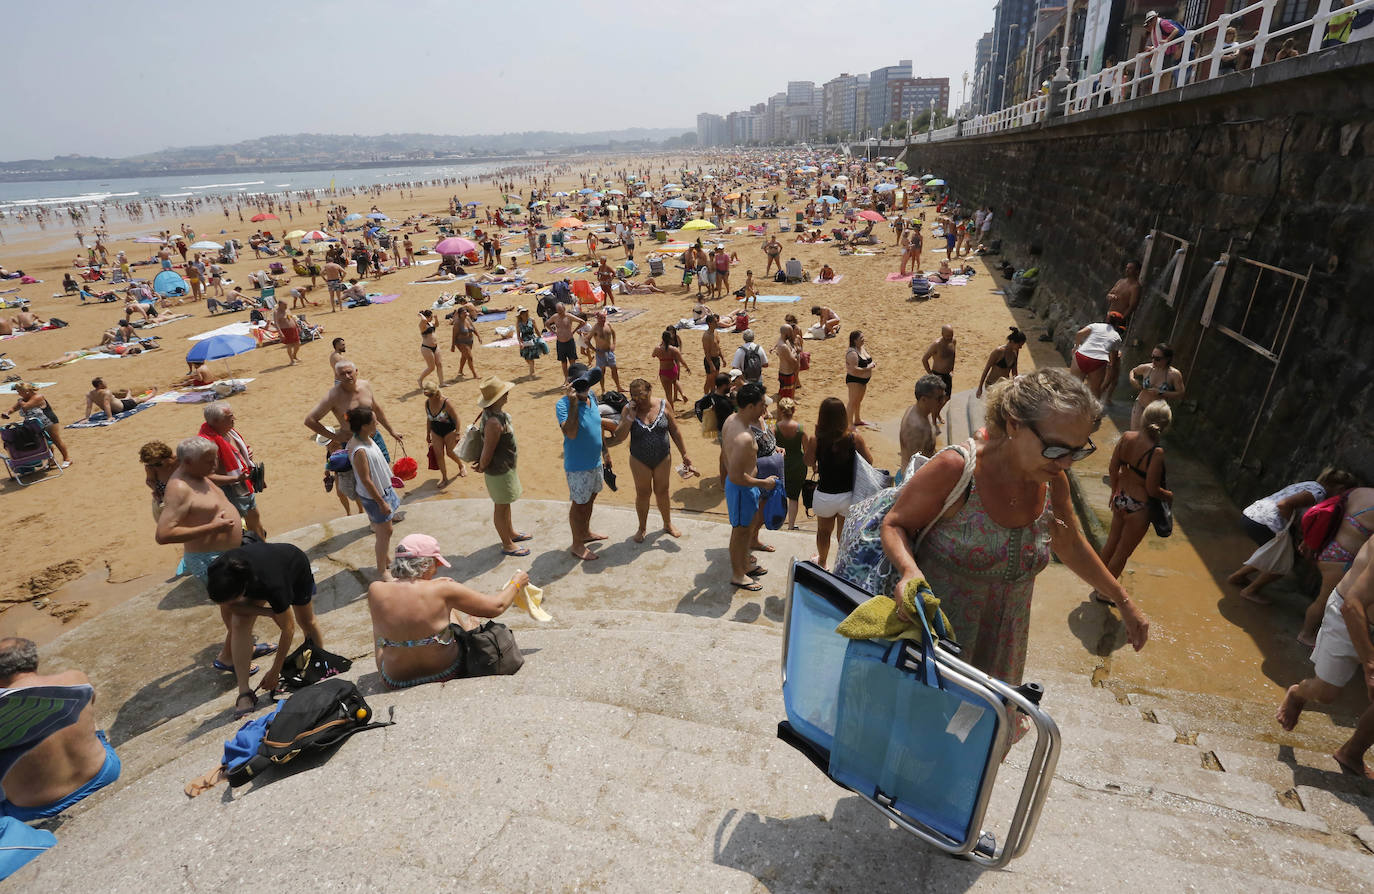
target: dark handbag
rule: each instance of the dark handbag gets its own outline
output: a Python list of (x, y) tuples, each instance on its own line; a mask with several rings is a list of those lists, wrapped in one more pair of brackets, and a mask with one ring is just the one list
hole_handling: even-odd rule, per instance
[(814, 498), (818, 483), (816, 479), (808, 478), (802, 482), (801, 499), (808, 516), (809, 517), (813, 508)]
[[(1162, 538), (1167, 538), (1172, 535), (1173, 527), (1172, 502), (1149, 496), (1147, 500), (1149, 519), (1154, 528), (1156, 535)], [(1166, 473), (1161, 473), (1160, 488), (1167, 488)], [(1151, 460), (1153, 460), (1153, 450)]]
[(280, 675), (279, 688), (294, 691), (348, 671), (352, 665), (352, 660), (323, 649), (308, 638), (284, 660)]
[(465, 632), (463, 639), (463, 677), (515, 674), (523, 664), (523, 657), (509, 628), (505, 625), (495, 621), (488, 621), (478, 628)]
[(267, 489), (265, 474), (265, 463), (257, 463), (252, 467), (249, 478), (255, 492), (261, 493)]

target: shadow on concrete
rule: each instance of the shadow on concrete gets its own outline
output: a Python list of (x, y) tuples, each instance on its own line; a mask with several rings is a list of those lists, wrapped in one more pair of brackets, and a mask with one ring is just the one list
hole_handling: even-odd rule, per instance
[[(372, 532), (367, 524), (363, 523), (356, 528), (333, 534), (327, 539), (306, 550), (308, 556), (312, 562), (324, 558), (331, 558), (333, 554), (344, 549), (359, 540), (372, 536)], [(335, 521), (343, 521), (347, 519), (339, 519)]]
[(1067, 619), (1069, 629), (1079, 640), (1087, 652), (1099, 657), (1107, 657), (1113, 652), (1127, 645), (1125, 626), (1117, 613), (1106, 605), (1087, 599), (1072, 610)]
[(723, 618), (733, 604), (735, 589), (729, 583), (731, 572), (728, 545), (704, 550), (705, 567), (694, 576), (690, 586), (679, 601), (674, 611), (703, 617)]
[(838, 800), (831, 820), (816, 814), (781, 820), (752, 812), (726, 811), (714, 835), (713, 862), (753, 875), (763, 888), (772, 891), (830, 890), (834, 891), (907, 892), (916, 889), (950, 892), (966, 890), (976, 883), (985, 870), (975, 864), (949, 857), (909, 834), (896, 828), (856, 795)]
[[(1336, 770), (1326, 771), (1299, 763), (1293, 748), (1287, 744), (1279, 747), (1277, 760), (1291, 768), (1295, 785), (1304, 785), (1324, 790), (1332, 796), (1360, 810), (1369, 822), (1374, 823), (1374, 781), (1367, 780)], [(1332, 757), (1331, 764), (1337, 766)]]
[(183, 577), (160, 599), (158, 606), (159, 610), (169, 611), (190, 608), (208, 604), (209, 600), (203, 583), (194, 577), (188, 575)]
[[(147, 731), (198, 709), (220, 694), (233, 691), (236, 685), (232, 674), (214, 670), (210, 664), (218, 654), (222, 643), (216, 642), (204, 647), (192, 656), (190, 664), (172, 671), (149, 682), (121, 704), (108, 732), (109, 743), (116, 748)], [(188, 737), (188, 741), (207, 729), (223, 725), (232, 720), (232, 711), (224, 711), (205, 723)]]
[(312, 600), (316, 615), (323, 614), (346, 607), (366, 598), (368, 582), (362, 573), (354, 569), (342, 568), (329, 576), (316, 582), (316, 593)]

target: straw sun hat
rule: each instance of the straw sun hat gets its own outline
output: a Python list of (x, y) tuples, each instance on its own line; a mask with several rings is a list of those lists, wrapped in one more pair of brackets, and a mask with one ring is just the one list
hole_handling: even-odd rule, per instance
[(478, 403), (479, 408), (486, 409), (495, 403), (508, 393), (515, 385), (510, 382), (505, 382), (493, 376), (487, 378), (481, 383), (480, 390), (481, 397)]

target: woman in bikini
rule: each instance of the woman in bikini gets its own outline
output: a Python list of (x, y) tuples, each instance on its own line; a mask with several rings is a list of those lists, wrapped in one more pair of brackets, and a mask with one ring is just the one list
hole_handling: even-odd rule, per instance
[(62, 438), (58, 417), (45, 397), (34, 383), (21, 383), (15, 386), (15, 393), (18, 399), (7, 413), (0, 414), (0, 418), (8, 419), (12, 413), (20, 413), (24, 419), (33, 419), (41, 425), (54, 446), (58, 448), (62, 458), (60, 468), (65, 469), (71, 465), (68, 448)]
[(675, 413), (677, 400), (688, 400), (678, 384), (681, 370), (685, 363), (680, 347), (680, 342), (675, 329), (669, 328), (662, 332), (660, 345), (653, 348), (652, 355), (659, 363), (659, 375), (670, 410)]
[(145, 470), (145, 481), (152, 494), (151, 510), (155, 521), (159, 519), (165, 500), (165, 491), (171, 476), (179, 466), (179, 462), (171, 448), (162, 441), (149, 441), (140, 448), (139, 459)]
[(848, 393), (848, 414), (850, 426), (856, 428), (873, 426), (861, 418), (861, 406), (869, 383), (876, 367), (876, 362), (866, 348), (865, 339), (861, 331), (855, 330), (849, 334), (849, 347), (845, 355), (846, 375), (845, 380)]
[(1130, 381), (1140, 390), (1132, 408), (1131, 431), (1141, 430), (1144, 409), (1157, 399), (1172, 402), (1180, 400), (1186, 390), (1180, 371), (1170, 365), (1175, 352), (1168, 343), (1160, 343), (1151, 351), (1151, 363), (1139, 365), (1130, 371)]
[(469, 303), (463, 302), (456, 307), (451, 316), (452, 326), (452, 337), (450, 350), (460, 352), (460, 363), (457, 374), (461, 378), (465, 367), (469, 369), (473, 378), (477, 378), (472, 349), (476, 336), (475, 321), (475, 312)]
[(464, 464), (456, 453), (459, 436), (458, 428), (459, 416), (448, 398), (443, 395), (439, 386), (432, 381), (422, 381), (421, 389), (425, 396), (425, 412), (429, 447), (436, 459), (441, 473), (440, 488), (445, 487), (451, 480), (447, 473), (446, 456), (457, 464), (457, 477), (466, 477)]
[(524, 571), (516, 570), (507, 584), (497, 595), (484, 594), (450, 578), (435, 578), (438, 566), (449, 567), (436, 540), (428, 535), (412, 534), (399, 541), (389, 570), (392, 580), (373, 582), (368, 589), (368, 605), (372, 623), (377, 668), (384, 684), (393, 690), (461, 677), (464, 655), (459, 639), (463, 631), (478, 626), (469, 616), (494, 619), (506, 611), (530, 579)]
[(437, 324), (432, 310), (426, 309), (419, 312), (418, 326), (420, 330), (421, 342), (420, 346), (422, 361), (426, 364), (426, 368), (420, 375), (417, 380), (423, 391), (426, 377), (433, 371), (440, 385), (444, 380), (441, 357), (438, 352), (438, 343), (435, 335)]
[[(1109, 465), (1112, 496), (1109, 503), (1112, 514), (1110, 533), (1099, 555), (1113, 577), (1119, 577), (1128, 560), (1149, 529), (1148, 497), (1172, 502), (1173, 493), (1164, 487), (1165, 471), (1164, 451), (1159, 442), (1172, 420), (1172, 411), (1165, 401), (1155, 401), (1148, 406), (1142, 415), (1143, 428), (1123, 434), (1116, 446)], [(1093, 598), (1114, 605), (1094, 589)]]
[(666, 533), (675, 538), (682, 534), (672, 523), (669, 488), (671, 465), (671, 443), (676, 445), (682, 459), (683, 468), (690, 474), (693, 468), (677, 424), (664, 399), (652, 400), (651, 385), (645, 379), (635, 379), (629, 383), (630, 403), (622, 413), (619, 426), (609, 440), (609, 445), (613, 446), (629, 439), (630, 465), (636, 487), (636, 509), (639, 525), (633, 541), (640, 544), (645, 538), (651, 494), (655, 498)]
[(980, 377), (975, 396), (981, 399), (985, 390), (1002, 378), (1013, 378), (1019, 375), (1018, 364), (1019, 351), (1026, 342), (1026, 336), (1018, 327), (1012, 326), (1005, 344), (993, 350), (990, 354)]
[(1321, 577), (1321, 584), (1316, 597), (1307, 611), (1302, 629), (1297, 637), (1300, 643), (1309, 647), (1315, 646), (1316, 637), (1326, 606), (1327, 598), (1349, 570), (1360, 550), (1374, 533), (1374, 505), (1374, 487), (1355, 487), (1345, 492), (1344, 515), (1330, 541), (1316, 557)]

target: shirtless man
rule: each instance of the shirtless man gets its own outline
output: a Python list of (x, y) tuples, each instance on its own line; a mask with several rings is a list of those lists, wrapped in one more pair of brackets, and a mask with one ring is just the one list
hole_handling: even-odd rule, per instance
[(329, 260), (322, 268), (322, 274), (325, 279), (331, 307), (331, 312), (336, 312), (344, 309), (342, 294), (346, 287), (344, 280), (345, 269), (333, 260)]
[(824, 337), (828, 338), (836, 336), (841, 326), (840, 317), (830, 308), (826, 306), (813, 306), (810, 314), (818, 316), (823, 326)]
[(578, 362), (575, 333), (587, 321), (582, 317), (569, 311), (564, 303), (560, 302), (555, 305), (555, 314), (548, 321), (556, 336), (556, 357), (560, 361), (566, 385), (569, 365)]
[(773, 348), (778, 357), (778, 385), (777, 398), (795, 398), (796, 378), (799, 369), (799, 353), (792, 339), (793, 331), (790, 324), (785, 323), (780, 326), (778, 339)]
[(1108, 293), (1108, 322), (1112, 323), (1123, 336), (1131, 318), (1140, 301), (1139, 263), (1131, 261), (1125, 265), (1124, 274), (1111, 288)]
[[(116, 780), (122, 764), (102, 732), (95, 730), (94, 693), (73, 723), (50, 733), (15, 761), (0, 783), (4, 794), (0, 796), (0, 816), (11, 817), (22, 822), (53, 817)], [(43, 675), (38, 674), (38, 650), (36, 644), (28, 639), (14, 637), (0, 640), (0, 688), (11, 690), (53, 686), (70, 687), (91, 685), (85, 673), (73, 670)]]
[(297, 356), (301, 343), (301, 334), (296, 315), (290, 312), (284, 302), (277, 301), (274, 306), (273, 311), (274, 324), (279, 333), (289, 359), (289, 365), (297, 365)]
[(346, 343), (344, 337), (337, 337), (332, 340), (332, 350), (328, 359), (329, 366), (332, 372), (336, 368), (339, 362), (345, 359), (346, 347)]
[(715, 314), (707, 314), (704, 320), (707, 327), (702, 336), (704, 359), (705, 380), (703, 394), (709, 394), (715, 387), (715, 379), (717, 374), (721, 372), (724, 364), (723, 353), (716, 334), (719, 330), (731, 328), (731, 324), (722, 322), (719, 316)]
[(608, 374), (612, 377), (616, 391), (622, 391), (615, 354), (616, 334), (612, 324), (608, 322), (606, 310), (599, 310), (589, 334), (589, 342), (594, 352), (595, 360), (594, 366), (602, 370), (603, 378)]
[[(242, 544), (242, 528), (239, 513), (211, 477), (217, 468), (218, 450), (211, 440), (198, 436), (183, 440), (177, 447), (178, 468), (170, 477), (165, 492), (163, 509), (158, 518), (155, 539), (158, 544), (182, 544), (185, 571), (205, 583), (210, 563), (223, 552)], [(214, 664), (216, 669), (229, 671), (232, 667), (229, 632), (230, 618), (228, 610), (221, 610), (221, 616), (226, 628), (226, 637), (220, 653)], [(271, 649), (255, 649), (254, 657), (270, 653)]]
[(1352, 735), (1333, 755), (1344, 774), (1374, 778), (1364, 761), (1364, 755), (1374, 743), (1374, 642), (1371, 638), (1370, 625), (1374, 612), (1374, 539), (1370, 539), (1360, 550), (1350, 568), (1327, 598), (1325, 611), (1311, 658), (1315, 666), (1315, 675), (1289, 688), (1277, 712), (1277, 720), (1284, 730), (1293, 730), (1307, 702), (1313, 699), (1325, 704), (1333, 702), (1353, 676), (1360, 676), (1371, 702), (1359, 719)]
[[(403, 443), (405, 437), (392, 429), (381, 406), (376, 401), (369, 381), (358, 378), (356, 365), (345, 357), (335, 364), (335, 383), (305, 419), (304, 424), (309, 430), (330, 440), (325, 449), (327, 455), (343, 448), (352, 434), (346, 420), (347, 411), (357, 406), (371, 408), (378, 423), (397, 441)], [(349, 510), (348, 500), (357, 500), (356, 480), (350, 468), (337, 474), (337, 494), (346, 514)], [(337, 423), (337, 430), (332, 432), (320, 421), (332, 413)], [(390, 457), (379, 432), (374, 434), (374, 438), (389, 463)], [(342, 355), (344, 349), (340, 345), (335, 350)]]
[[(83, 420), (88, 420), (95, 410), (103, 411), (107, 420), (120, 413), (127, 412), (148, 401), (156, 394), (156, 388), (152, 388), (148, 393), (139, 397), (117, 396), (107, 385), (100, 376), (91, 380), (92, 390), (87, 394)], [(129, 393), (127, 389), (120, 389), (125, 396)]]
[(602, 292), (602, 305), (605, 306), (611, 303), (615, 279), (615, 270), (609, 266), (606, 257), (602, 256), (595, 274)]
[(948, 399), (943, 380), (938, 374), (928, 373), (916, 381), (914, 388), (915, 403), (908, 408), (901, 421), (899, 433), (900, 467), (904, 472), (912, 456), (919, 453), (929, 458), (936, 452), (936, 439), (940, 432), (937, 418), (939, 410)]
[(731, 586), (754, 593), (764, 589), (753, 577), (762, 575), (762, 570), (751, 554), (756, 519), (760, 517), (765, 496), (778, 484), (776, 475), (763, 479), (756, 477), (758, 459), (757, 445), (750, 427), (759, 424), (766, 409), (763, 386), (758, 383), (746, 383), (738, 389), (735, 396), (737, 411), (723, 423), (721, 433), (722, 456), (726, 472), (724, 487), (730, 525), (729, 552), (731, 563)]
[(944, 384), (944, 398), (936, 414), (937, 421), (943, 422), (942, 412), (945, 405), (952, 395), (952, 373), (956, 360), (956, 343), (953, 327), (947, 324), (941, 328), (941, 337), (930, 344), (922, 359), (922, 364), (928, 374), (933, 374), (940, 378)]
[(40, 318), (32, 312), (26, 301), (21, 307), (18, 313), (14, 318), (14, 323), (17, 328), (24, 331), (36, 331), (47, 325), (47, 321)]

